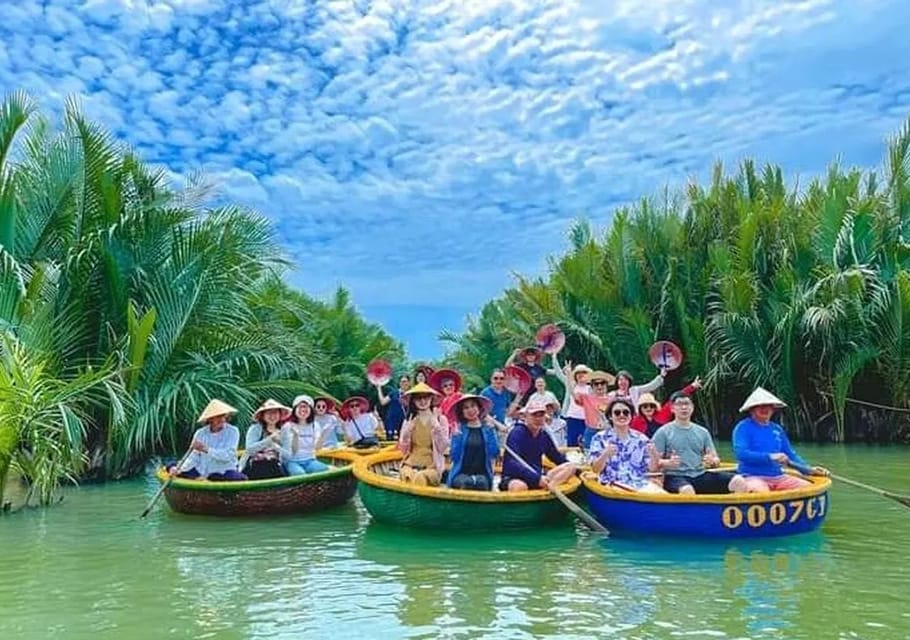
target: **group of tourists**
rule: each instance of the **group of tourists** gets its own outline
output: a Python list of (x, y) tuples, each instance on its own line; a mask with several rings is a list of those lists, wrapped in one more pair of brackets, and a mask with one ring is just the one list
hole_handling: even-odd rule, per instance
[[(786, 490), (810, 484), (803, 478), (783, 472), (787, 466), (807, 474), (828, 474), (822, 467), (810, 467), (792, 448), (782, 426), (772, 421), (773, 413), (787, 405), (762, 387), (755, 390), (740, 408), (747, 415), (733, 429), (733, 447), (738, 465), (736, 471), (717, 471), (720, 461), (709, 430), (693, 421), (694, 397), (702, 383), (698, 378), (660, 404), (653, 394), (663, 386), (666, 370), (640, 386), (626, 370), (613, 375), (581, 364), (560, 366), (554, 353), (550, 369), (543, 367), (541, 350), (531, 347), (515, 351), (501, 369), (493, 370), (489, 385), (477, 393), (464, 393), (459, 372), (422, 366), (398, 379), (398, 387), (387, 392), (377, 384), (377, 406), (384, 410), (384, 421), (363, 396), (350, 397), (336, 410), (333, 399), (298, 395), (290, 407), (268, 399), (253, 414), (254, 423), (248, 428), (243, 456), (238, 463), (239, 430), (226, 420), (237, 411), (223, 402), (213, 399), (198, 420), (205, 424), (195, 432), (190, 455), (170, 472), (181, 477), (226, 481), (315, 473), (329, 468), (316, 458), (316, 450), (340, 446), (371, 447), (379, 444), (378, 429), (383, 429), (386, 441), (396, 441), (403, 456), (398, 473), (403, 482), (432, 487), (443, 485), (460, 490), (518, 492), (560, 485), (580, 469), (565, 457), (565, 448), (578, 446), (601, 483), (629, 491), (646, 493), (713, 494)], [(508, 367), (521, 367), (533, 382), (525, 393), (512, 393), (506, 386)], [(548, 373), (563, 382), (567, 393), (562, 401), (546, 387)], [(501, 473), (497, 482), (494, 470), (501, 458)], [(544, 458), (553, 464), (547, 470)]]

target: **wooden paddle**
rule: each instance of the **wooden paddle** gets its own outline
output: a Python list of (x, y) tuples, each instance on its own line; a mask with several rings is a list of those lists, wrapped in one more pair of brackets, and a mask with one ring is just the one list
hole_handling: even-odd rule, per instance
[[(140, 516), (140, 519), (144, 519), (158, 501), (165, 490), (176, 476), (176, 473), (174, 476), (170, 476), (162, 485), (150, 501)], [(178, 472), (190, 455), (195, 451), (191, 446), (190, 448), (176, 465), (176, 468)]]
[[(548, 490), (571, 512), (587, 526), (592, 530), (603, 534), (604, 535), (609, 535), (609, 530), (568, 498), (555, 484), (548, 484)], [(523, 459), (519, 456), (505, 443), (504, 446), (505, 450), (517, 461), (530, 472), (535, 473), (537, 472)]]
[[(910, 508), (910, 496), (904, 496), (857, 481), (838, 475), (829, 472), (829, 476), (835, 480), (855, 487), (863, 489), (895, 501), (904, 506)], [(789, 465), (804, 475), (809, 476), (815, 475), (810, 467), (806, 467), (798, 464), (791, 461)]]

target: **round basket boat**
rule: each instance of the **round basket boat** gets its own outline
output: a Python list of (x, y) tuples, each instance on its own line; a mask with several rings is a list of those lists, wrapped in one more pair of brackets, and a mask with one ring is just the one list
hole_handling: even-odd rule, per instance
[[(359, 481), (359, 495), (364, 506), (375, 521), (402, 526), (429, 529), (472, 530), (496, 530), (534, 527), (550, 523), (567, 522), (569, 511), (547, 490), (533, 490), (524, 492), (476, 491), (457, 490), (446, 487), (425, 487), (403, 482), (398, 477), (398, 471), (403, 455), (399, 450), (388, 450), (357, 460), (354, 464), (354, 474)], [(580, 489), (580, 480), (574, 477), (559, 487), (565, 495), (569, 495)]]
[(593, 474), (585, 474), (584, 485), (589, 508), (595, 517), (612, 531), (645, 535), (663, 535), (728, 539), (756, 538), (795, 535), (815, 530), (821, 526), (830, 508), (828, 492), (832, 480), (822, 477), (811, 477), (812, 486), (786, 491), (743, 494), (705, 494), (688, 496), (676, 494), (640, 494), (601, 484)]
[[(174, 511), (186, 514), (224, 516), (255, 516), (304, 513), (318, 511), (343, 504), (351, 499), (356, 492), (357, 482), (352, 473), (352, 463), (357, 457), (345, 451), (320, 452), (318, 458), (333, 467), (329, 470), (317, 473), (269, 479), (232, 482), (216, 482), (175, 478), (164, 491), (165, 500)], [(164, 468), (159, 468), (155, 474), (160, 482), (166, 481), (168, 476)]]

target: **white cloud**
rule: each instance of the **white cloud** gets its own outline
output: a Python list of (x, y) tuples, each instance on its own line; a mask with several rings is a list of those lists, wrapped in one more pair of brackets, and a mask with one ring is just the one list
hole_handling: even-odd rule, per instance
[(608, 3), (549, 0), (527, 4), (507, 0), (309, 3), (262, 0), (224, 5), (214, 0), (57, 0), (45, 3), (6, 3), (0, 30), (0, 86), (28, 88), (51, 109), (58, 109), (67, 94), (79, 94), (89, 115), (101, 119), (153, 161), (178, 174), (202, 167), (221, 185), (222, 194), (270, 215), (289, 254), (302, 266), (294, 280), (319, 293), (346, 282), (365, 307), (474, 308), (509, 283), (511, 269), (540, 270), (545, 255), (561, 248), (563, 231), (577, 214), (587, 212), (603, 223), (614, 205), (706, 173), (717, 157), (730, 162), (745, 154), (783, 162), (789, 171), (818, 172), (838, 150), (851, 162), (869, 165), (879, 161), (882, 138), (905, 119), (910, 101), (908, 18), (899, 0), (870, 0), (860, 4), (839, 0), (619, 0)]

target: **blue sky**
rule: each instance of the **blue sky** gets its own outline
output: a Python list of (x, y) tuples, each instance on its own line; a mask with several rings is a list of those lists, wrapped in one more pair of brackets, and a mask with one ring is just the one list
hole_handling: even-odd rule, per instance
[(414, 357), (439, 356), (438, 331), (461, 328), (464, 317), (511, 283), (511, 272), (540, 273), (547, 255), (562, 250), (568, 225), (581, 214), (604, 226), (617, 205), (703, 175), (717, 158), (732, 163), (745, 156), (782, 163), (790, 174), (813, 175), (839, 153), (848, 163), (875, 167), (882, 157), (883, 141), (910, 113), (910, 9), (904, 0), (777, 0), (463, 1), (120, 0), (44, 1), (0, 0), (0, 89), (26, 88), (48, 109), (57, 109), (68, 95), (79, 95), (86, 111), (176, 177), (200, 168), (220, 186), (223, 195), (268, 214), (296, 267), (288, 280), (319, 296), (341, 283), (351, 289), (360, 309), (404, 339)]

